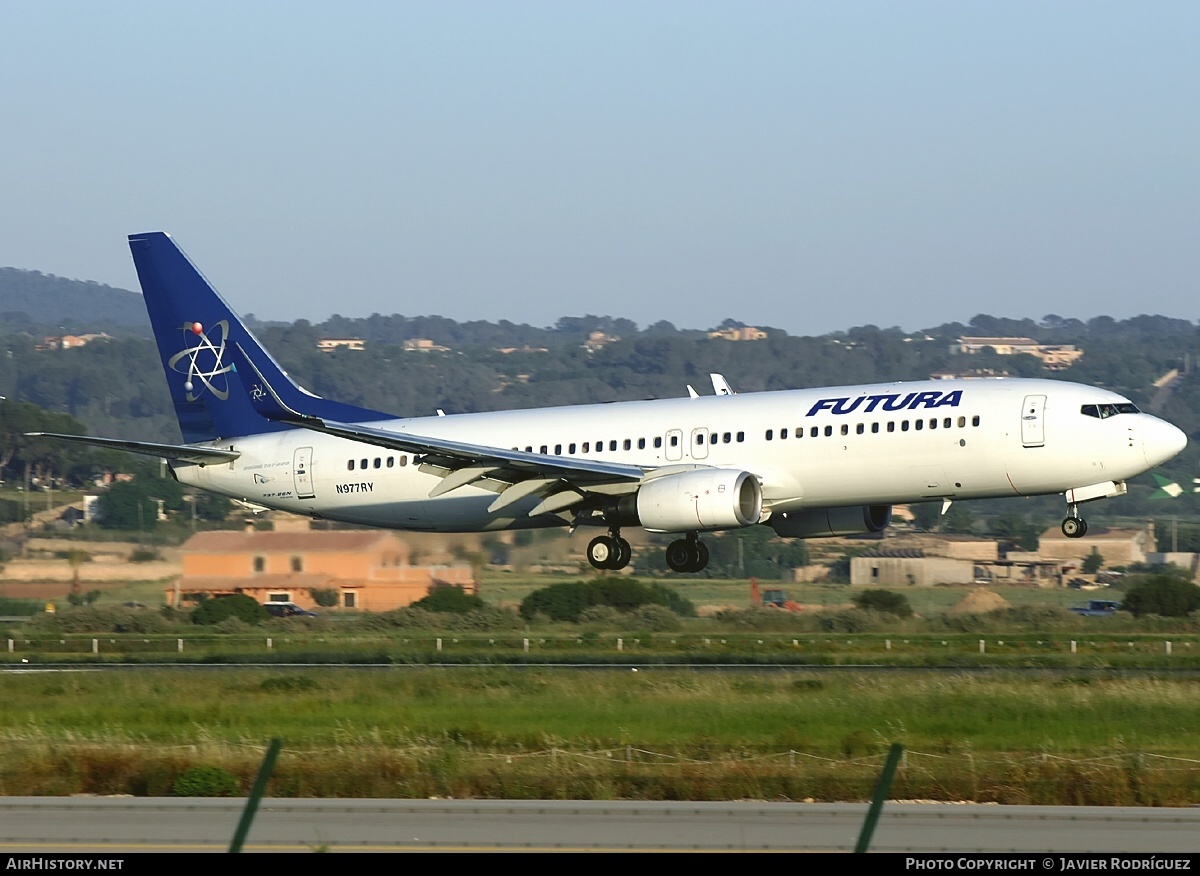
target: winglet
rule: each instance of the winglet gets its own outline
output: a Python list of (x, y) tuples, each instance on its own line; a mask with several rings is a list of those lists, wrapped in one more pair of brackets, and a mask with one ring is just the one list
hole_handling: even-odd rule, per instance
[(276, 390), (250, 358), (240, 343), (235, 342), (231, 357), (234, 367), (252, 407), (258, 415), (269, 421), (301, 425), (308, 423), (322, 423), (319, 418), (297, 411), (284, 402)]

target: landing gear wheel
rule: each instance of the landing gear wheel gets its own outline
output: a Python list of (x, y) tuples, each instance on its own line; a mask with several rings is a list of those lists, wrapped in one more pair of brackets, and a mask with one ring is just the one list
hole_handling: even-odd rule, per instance
[(603, 535), (595, 538), (589, 543), (587, 550), (587, 559), (592, 566), (597, 569), (606, 569), (613, 568), (612, 562), (620, 557), (620, 550), (618, 540), (608, 535)]
[(680, 539), (673, 542), (666, 548), (665, 557), (667, 564), (672, 571), (679, 572), (689, 572), (692, 559), (692, 552), (688, 541)]
[(627, 541), (619, 536), (610, 534), (596, 537), (589, 544), (587, 550), (587, 557), (590, 564), (596, 569), (619, 570), (628, 566), (632, 555), (631, 547)]
[(612, 564), (608, 568), (615, 570), (619, 570), (627, 567), (631, 561), (632, 553), (631, 547), (628, 541), (618, 536), (615, 539), (617, 550), (614, 556)]
[(1087, 534), (1087, 524), (1082, 518), (1074, 517), (1067, 517), (1062, 521), (1061, 530), (1064, 535), (1069, 538), (1080, 538)]
[(693, 536), (684, 539), (680, 539), (671, 543), (666, 550), (666, 563), (674, 572), (699, 572), (707, 566), (709, 558), (709, 552), (706, 546)]

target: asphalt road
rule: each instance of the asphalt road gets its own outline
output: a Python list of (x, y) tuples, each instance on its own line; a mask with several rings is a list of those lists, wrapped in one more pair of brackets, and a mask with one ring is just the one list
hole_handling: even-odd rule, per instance
[[(410, 851), (711, 851), (853, 851), (866, 814), (866, 804), (526, 801), (264, 799), (245, 844), (245, 851), (278, 852), (335, 851), (401, 852)], [(874, 852), (1011, 853), (1185, 853), (1200, 850), (1200, 808), (1056, 807), (929, 803), (890, 803), (885, 806), (869, 850)], [(0, 853), (86, 852), (120, 854), (144, 852), (219, 852), (227, 850), (245, 805), (244, 799), (0, 797)]]

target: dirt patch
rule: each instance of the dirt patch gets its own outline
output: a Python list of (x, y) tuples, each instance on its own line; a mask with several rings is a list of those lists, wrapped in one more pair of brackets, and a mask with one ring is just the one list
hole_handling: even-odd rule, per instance
[(961, 600), (947, 611), (948, 614), (981, 614), (996, 610), (1010, 607), (1010, 603), (1002, 597), (994, 592), (985, 588), (978, 588), (970, 592)]
[[(0, 596), (16, 599), (65, 600), (70, 592), (71, 587), (70, 582), (37, 582), (5, 581), (0, 583)], [(125, 582), (116, 582), (106, 585), (102, 583), (88, 582), (84, 590), (114, 590), (125, 586)]]

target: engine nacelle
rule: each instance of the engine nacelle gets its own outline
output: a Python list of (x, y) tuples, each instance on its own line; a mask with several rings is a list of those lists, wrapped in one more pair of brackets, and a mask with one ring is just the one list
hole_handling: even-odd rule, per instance
[(787, 538), (810, 538), (866, 534), (880, 532), (890, 524), (892, 509), (890, 505), (869, 506), (811, 509), (773, 514), (768, 523), (779, 536)]
[(757, 478), (744, 471), (713, 468), (704, 468), (652, 479), (645, 482), (636, 493), (637, 514), (643, 529), (656, 532), (685, 532), (738, 528), (757, 524), (762, 514), (762, 490)]

